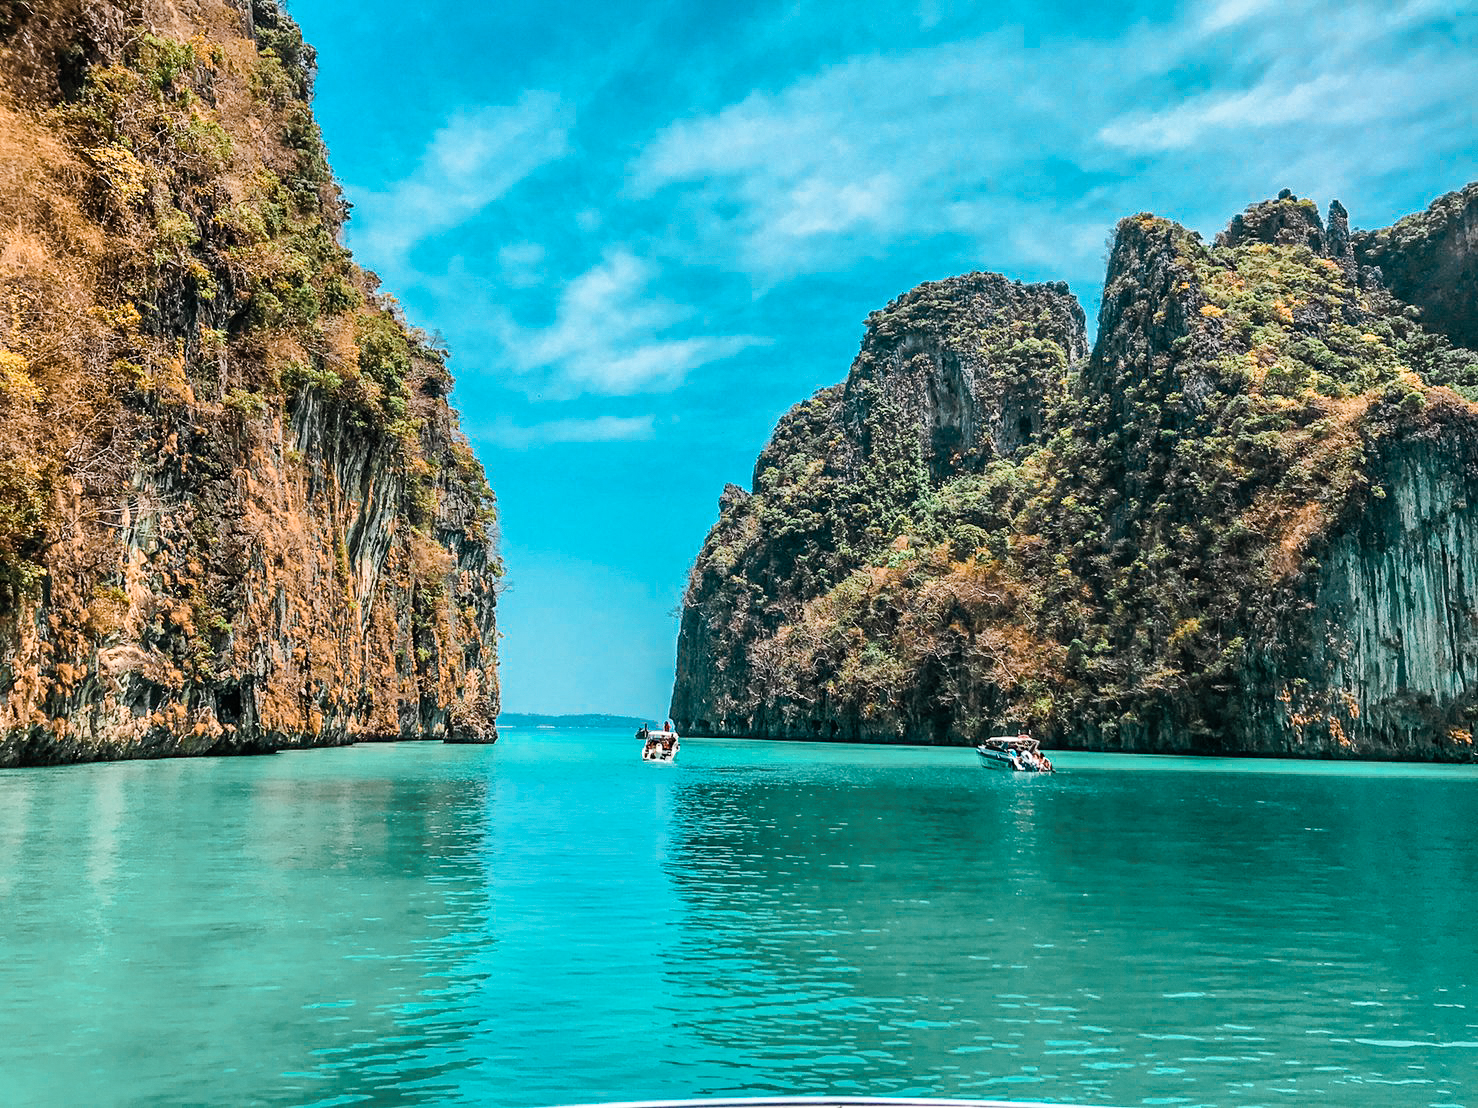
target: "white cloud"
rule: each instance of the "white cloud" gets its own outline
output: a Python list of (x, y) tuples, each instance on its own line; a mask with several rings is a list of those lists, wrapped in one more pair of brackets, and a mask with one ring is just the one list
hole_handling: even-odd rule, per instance
[(486, 433), (489, 439), (506, 448), (521, 448), (533, 445), (644, 441), (654, 438), (654, 417), (650, 415), (627, 417), (604, 415), (596, 417), (553, 420), (531, 425), (520, 425), (507, 421), (499, 421)]
[(1248, 90), (1232, 94), (1216, 93), (1194, 98), (1172, 108), (1111, 123), (1099, 132), (1099, 137), (1110, 145), (1148, 151), (1158, 151), (1189, 147), (1215, 130), (1253, 130), (1307, 123), (1345, 108), (1335, 106), (1351, 91), (1351, 76), (1325, 74), (1291, 85), (1276, 79), (1267, 80)]
[(1007, 163), (1019, 154), (1018, 127), (1001, 111), (1016, 90), (1030, 84), (1030, 65), (1001, 35), (893, 55), (855, 58), (806, 77), (777, 93), (755, 93), (711, 115), (675, 121), (658, 133), (631, 168), (634, 194), (646, 198), (668, 190), (688, 201), (690, 226), (711, 237), (736, 239), (739, 263), (772, 276), (825, 265), (835, 250), (847, 255), (902, 234), (950, 229), (945, 213), (953, 185), (976, 191), (989, 165)]
[(629, 395), (678, 387), (694, 368), (729, 357), (763, 341), (747, 335), (711, 336), (673, 333), (692, 318), (692, 311), (652, 291), (659, 272), (654, 264), (618, 248), (609, 252), (600, 263), (568, 283), (559, 296), (553, 321), (543, 328), (520, 326), (504, 313), (496, 325), (506, 360), (521, 373), (545, 372), (555, 393), (574, 394)]
[[(1412, 0), (1404, 4), (1332, 4), (1324, 0), (1277, 4), (1258, 0), (1226, 0), (1183, 34), (1182, 52), (1190, 56), (1219, 49), (1209, 40), (1222, 32), (1236, 40), (1230, 47), (1251, 77), (1156, 109), (1129, 112), (1100, 129), (1098, 137), (1108, 145), (1141, 152), (1172, 151), (1202, 143), (1262, 145), (1268, 132), (1281, 128), (1300, 128), (1306, 146), (1339, 141), (1352, 161), (1389, 150), (1393, 139), (1404, 157), (1423, 149), (1422, 126), (1469, 106), (1478, 71), (1478, 59), (1452, 42), (1420, 34), (1444, 10), (1428, 0)], [(1316, 24), (1332, 28), (1314, 51), (1295, 29)], [(1404, 138), (1387, 130), (1392, 123), (1414, 123)], [(1358, 132), (1353, 139), (1337, 133), (1349, 127)]]
[(1246, 22), (1252, 18), (1273, 9), (1285, 0), (1220, 0), (1207, 7), (1197, 23), (1197, 28), (1204, 33), (1212, 34)]
[(885, 256), (911, 238), (951, 233), (974, 241), (982, 268), (1005, 269), (1040, 261), (1040, 251), (1014, 251), (1013, 244), (1048, 242), (1062, 225), (1071, 228), (1074, 262), (1097, 255), (1096, 241), (1126, 212), (1154, 207), (1184, 219), (1225, 219), (1239, 205), (1280, 188), (1357, 187), (1399, 166), (1423, 165), (1468, 143), (1472, 88), (1478, 87), (1478, 55), (1456, 41), (1436, 0), (1400, 4), (1335, 0), (1223, 0), (1212, 7), (1190, 5), (1171, 22), (1127, 24), (1114, 40), (1059, 37), (1025, 50), (1018, 36), (1002, 32), (951, 43), (858, 56), (804, 75), (778, 90), (753, 92), (713, 112), (674, 121), (658, 131), (630, 167), (630, 193), (667, 204), (685, 244), (709, 257), (727, 258), (762, 287), (811, 271), (844, 271), (866, 256)]
[(452, 117), (432, 138), (411, 176), (382, 190), (350, 190), (357, 211), (350, 229), (355, 252), (365, 263), (397, 276), (412, 249), (423, 239), (465, 223), (544, 166), (565, 156), (574, 112), (554, 92), (528, 91), (514, 105), (495, 106)]
[(899, 204), (898, 186), (892, 174), (878, 173), (866, 182), (842, 183), (811, 178), (795, 186), (786, 198), (773, 228), (781, 234), (796, 237), (837, 233), (866, 225), (881, 226), (886, 225), (889, 211)]

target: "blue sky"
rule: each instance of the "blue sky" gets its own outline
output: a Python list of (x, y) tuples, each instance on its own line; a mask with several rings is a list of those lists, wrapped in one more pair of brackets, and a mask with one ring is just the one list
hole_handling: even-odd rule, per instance
[(1478, 177), (1478, 4), (1225, 1), (1200, 4), (763, 2), (729, 5), (686, 2), (399, 3), (292, 0), (291, 10), (321, 54), (316, 106), (336, 171), (355, 207), (346, 240), (420, 325), (449, 341), (462, 421), (500, 499), (509, 585), (500, 609), (505, 707), (514, 711), (664, 713), (669, 699), (681, 588), (728, 480), (747, 485), (754, 457), (787, 407), (846, 375), (868, 313), (919, 282), (982, 269), (1026, 280), (1067, 280), (1094, 318), (1109, 233), (1119, 217), (1149, 209), (1211, 234), (1245, 205), (1285, 187), (1320, 201), (1341, 198), (1357, 226), (1379, 227)]

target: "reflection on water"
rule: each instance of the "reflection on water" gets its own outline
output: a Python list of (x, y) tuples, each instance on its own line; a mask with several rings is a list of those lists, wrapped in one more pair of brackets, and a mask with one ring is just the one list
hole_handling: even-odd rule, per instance
[(0, 905), (0, 986), (0, 1101), (7, 1103), (107, 1103), (138, 1100), (290, 1103), (395, 1091), (396, 1100), (429, 1099), (447, 1089), (448, 1048), (472, 1034), (466, 1003), (471, 986), (452, 973), (468, 934), (488, 942), (487, 895), (481, 859), (487, 832), (484, 768), (431, 780), (397, 775), (399, 750), (356, 760), (359, 750), (245, 760), (184, 761), (0, 774), (0, 792), (12, 817), (3, 823), (5, 900)]
[(678, 765), (644, 765), (628, 736), (515, 732), (493, 749), (411, 744), (237, 759), (0, 771), (0, 1103), (456, 1103), (519, 1106), (641, 1098), (824, 1092), (1064, 1100), (1103, 1104), (1459, 1104), (1478, 1100), (1478, 948), (1475, 772), (1063, 756), (1058, 777), (1019, 779), (982, 770), (968, 751), (686, 741)]
[[(823, 1091), (1074, 1099), (1090, 1103), (1240, 1103), (1295, 1098), (1310, 1103), (1391, 1103), (1390, 1081), (1409, 1089), (1402, 1102), (1436, 1103), (1476, 1091), (1478, 1020), (1472, 1012), (1475, 853), (1465, 845), (1475, 811), (1474, 780), (1292, 775), (1193, 772), (1145, 777), (1120, 760), (1113, 771), (1081, 767), (1048, 780), (985, 774), (963, 764), (922, 774), (885, 765), (839, 768), (822, 782), (808, 774), (736, 773), (689, 778), (680, 790), (671, 874), (695, 921), (674, 972), (711, 1013), (698, 1027), (712, 1053), (766, 1059), (774, 1076), (720, 1091)], [(1372, 1034), (1402, 1049), (1372, 1050)]]

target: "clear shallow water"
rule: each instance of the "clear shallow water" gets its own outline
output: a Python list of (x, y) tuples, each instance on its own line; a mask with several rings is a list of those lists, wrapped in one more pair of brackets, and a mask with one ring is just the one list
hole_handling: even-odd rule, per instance
[(225, 759), (0, 771), (0, 1103), (468, 1103), (519, 1106), (641, 1098), (824, 1092), (1150, 1104), (1478, 1105), (1478, 772), (1471, 768), (1346, 766), (1061, 754), (1057, 778), (1024, 780), (981, 770), (971, 751), (686, 741), (676, 766), (644, 765), (629, 735), (514, 731), (493, 748), (408, 744)]

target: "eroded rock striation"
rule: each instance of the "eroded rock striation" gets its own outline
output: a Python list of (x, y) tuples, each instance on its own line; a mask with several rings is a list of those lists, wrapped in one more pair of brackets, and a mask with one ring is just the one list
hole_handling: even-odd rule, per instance
[(376, 739), (494, 740), (498, 700), (494, 623), (499, 563), (494, 498), (447, 401), (452, 385), (444, 350), (410, 325), (338, 242), (345, 207), (309, 107), (315, 56), (276, 0), (37, 0), (0, 7), (0, 442), (0, 765), (255, 751)]
[(1004, 727), (1030, 727), (1055, 745), (1114, 750), (1471, 760), (1478, 695), (1478, 302), (1474, 287), (1475, 185), (1382, 232), (1353, 231), (1337, 200), (1324, 220), (1312, 202), (1285, 192), (1238, 215), (1214, 243), (1147, 213), (1121, 221), (1114, 239), (1094, 349), (1087, 351), (1078, 306), (1064, 285), (1024, 286), (983, 274), (922, 286), (873, 316), (848, 380), (790, 411), (761, 455), (751, 491), (730, 486), (688, 583), (671, 715), (685, 731), (723, 735), (966, 744)]

